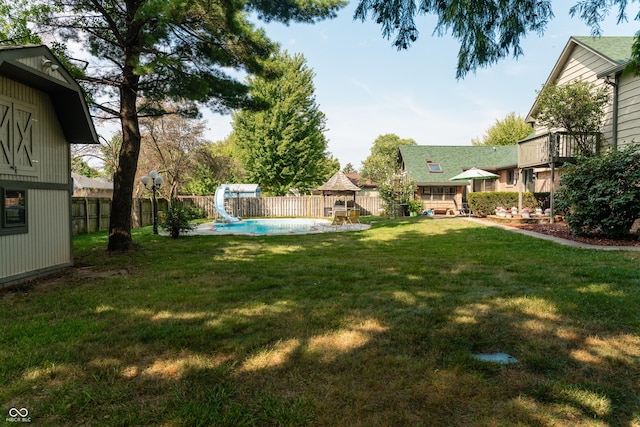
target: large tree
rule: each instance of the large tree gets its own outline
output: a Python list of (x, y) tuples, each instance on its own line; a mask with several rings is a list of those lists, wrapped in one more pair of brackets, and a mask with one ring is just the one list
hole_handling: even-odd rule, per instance
[(394, 134), (385, 134), (377, 137), (373, 144), (369, 155), (362, 164), (361, 172), (362, 178), (367, 178), (379, 185), (390, 182), (399, 170), (397, 160), (398, 148), (403, 145), (417, 145), (416, 141), (412, 139), (402, 139), (398, 136)]
[[(551, 5), (551, 0), (476, 0), (472, 1), (410, 0), (359, 0), (354, 17), (363, 21), (369, 18), (381, 25), (383, 37), (394, 38), (393, 44), (399, 49), (406, 49), (417, 40), (419, 32), (415, 19), (419, 15), (435, 15), (437, 19), (433, 32), (440, 36), (450, 32), (452, 36), (460, 41), (456, 78), (463, 78), (470, 71), (493, 64), (510, 55), (516, 58), (523, 53), (519, 42), (529, 33), (534, 32), (542, 35), (550, 21), (554, 16)], [(628, 0), (579, 0), (570, 10), (571, 17), (577, 16), (590, 26), (592, 34), (596, 36), (601, 34), (600, 22), (616, 7), (618, 23), (627, 20), (625, 12)], [(634, 51), (636, 59), (640, 54), (640, 43)]]
[(273, 64), (282, 72), (278, 79), (266, 79), (262, 77), (250, 77), (249, 82), (254, 99), (272, 103), (270, 108), (260, 111), (240, 110), (233, 115), (233, 131), (236, 141), (242, 152), (243, 162), (249, 181), (260, 184), (262, 190), (268, 194), (283, 195), (293, 188), (304, 193), (322, 184), (335, 165), (329, 159), (326, 139), (324, 135), (326, 119), (315, 100), (313, 80), (314, 73), (306, 64), (304, 56), (300, 54), (290, 56), (286, 51), (273, 56)]
[(16, 12), (22, 6), (39, 11), (30, 15), (36, 22), (40, 34), (57, 34), (61, 39), (81, 44), (82, 55), (88, 55), (89, 65), (85, 68), (71, 68), (90, 95), (95, 110), (108, 117), (118, 119), (121, 125), (122, 141), (118, 165), (114, 175), (114, 191), (108, 248), (112, 252), (132, 249), (131, 222), (132, 197), (141, 142), (139, 116), (160, 116), (166, 113), (157, 102), (168, 99), (192, 103), (189, 108), (175, 113), (196, 115), (198, 105), (205, 104), (214, 111), (226, 111), (230, 108), (257, 107), (248, 94), (248, 87), (229, 74), (228, 70), (236, 70), (251, 74), (263, 74), (269, 71), (264, 62), (275, 49), (262, 30), (257, 30), (247, 17), (251, 11), (264, 20), (312, 22), (320, 18), (331, 17), (344, 4), (343, 0), (284, 0), (280, 1), (242, 0), (230, 2), (215, 2), (203, 0), (31, 0), (27, 3), (13, 2), (14, 11), (4, 12), (4, 22), (25, 14)]
[(194, 154), (194, 162), (190, 180), (183, 190), (185, 194), (208, 195), (213, 195), (220, 184), (225, 183), (241, 182), (245, 180), (246, 173), (242, 165), (240, 153), (235, 143), (235, 138), (232, 133), (225, 140), (214, 143), (207, 143), (199, 147)]
[(179, 190), (188, 182), (195, 163), (195, 153), (205, 143), (204, 132), (206, 125), (204, 121), (186, 118), (176, 115), (165, 115), (158, 118), (144, 118), (140, 121), (142, 132), (141, 155), (139, 162), (139, 176), (148, 174), (150, 170), (156, 170), (163, 176), (164, 180), (161, 191), (164, 196), (173, 199), (179, 194)]
[(511, 111), (503, 120), (496, 119), (494, 125), (487, 129), (482, 140), (477, 138), (472, 139), (472, 145), (502, 146), (515, 145), (527, 136), (532, 132), (532, 126), (524, 121), (522, 117)]

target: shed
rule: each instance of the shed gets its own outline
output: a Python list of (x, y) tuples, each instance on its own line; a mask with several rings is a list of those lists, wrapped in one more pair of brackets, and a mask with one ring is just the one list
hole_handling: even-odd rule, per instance
[(73, 261), (72, 245), (70, 143), (98, 143), (98, 139), (82, 89), (48, 48), (42, 45), (0, 46), (0, 287), (32, 279), (72, 265)]

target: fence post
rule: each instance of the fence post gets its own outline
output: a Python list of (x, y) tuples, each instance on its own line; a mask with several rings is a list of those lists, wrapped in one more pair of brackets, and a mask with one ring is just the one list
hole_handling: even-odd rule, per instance
[(89, 211), (89, 200), (86, 196), (84, 199), (85, 219), (84, 217), (85, 225), (85, 233), (90, 233)]

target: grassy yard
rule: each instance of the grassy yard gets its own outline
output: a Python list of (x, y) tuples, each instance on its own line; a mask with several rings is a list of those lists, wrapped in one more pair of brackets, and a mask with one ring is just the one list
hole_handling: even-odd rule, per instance
[[(140, 249), (128, 254), (107, 254), (105, 233), (79, 236), (74, 240), (76, 267), (57, 278), (0, 294), (0, 408), (6, 418), (10, 408), (27, 408), (34, 425), (47, 426), (243, 426), (640, 426), (640, 253), (575, 249), (458, 219), (433, 220), (422, 217), (391, 220), (374, 219), (369, 231), (298, 236), (249, 237), (239, 236), (196, 236), (174, 240), (152, 234), (149, 228), (133, 232)], [(473, 353), (505, 352), (519, 359), (517, 364), (502, 365), (474, 360)]]

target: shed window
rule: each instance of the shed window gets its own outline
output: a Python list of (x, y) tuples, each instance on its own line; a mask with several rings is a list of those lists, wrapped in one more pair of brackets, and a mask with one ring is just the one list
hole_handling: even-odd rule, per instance
[(3, 189), (1, 194), (2, 198), (2, 220), (0, 230), (5, 234), (21, 233), (26, 232), (27, 222), (27, 203), (26, 190), (8, 189)]

